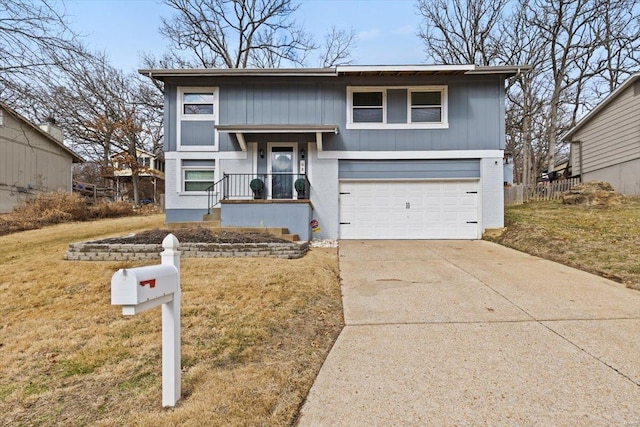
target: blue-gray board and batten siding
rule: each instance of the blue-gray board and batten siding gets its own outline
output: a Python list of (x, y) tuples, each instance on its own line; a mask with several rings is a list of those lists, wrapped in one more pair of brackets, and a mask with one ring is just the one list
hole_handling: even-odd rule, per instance
[(215, 125), (215, 121), (183, 121), (181, 124), (181, 144), (187, 146), (199, 146), (204, 147), (213, 145), (215, 143), (213, 130)]
[(458, 159), (450, 160), (339, 160), (339, 179), (351, 179), (356, 180), (365, 179), (480, 179), (480, 159)]
[(221, 222), (226, 227), (271, 227), (276, 228), (287, 227), (290, 233), (298, 235), (301, 240), (307, 241), (312, 238), (309, 225), (312, 218), (312, 208), (310, 203), (288, 203), (284, 202), (272, 203), (254, 203), (250, 201), (246, 203), (240, 203), (236, 201), (232, 203), (222, 203), (221, 214)]
[(206, 202), (205, 205), (202, 209), (165, 209), (165, 223), (182, 222), (199, 222), (203, 220), (203, 216), (207, 213)]
[[(221, 125), (256, 124), (336, 124), (340, 134), (325, 134), (323, 144), (325, 150), (347, 151), (418, 151), (441, 150), (504, 150), (504, 88), (502, 76), (473, 76), (387, 77), (350, 77), (344, 76), (328, 78), (310, 77), (271, 78), (209, 77), (182, 79), (167, 79), (165, 89), (165, 151), (175, 151), (177, 147), (175, 127), (177, 116), (177, 86), (219, 87), (219, 121)], [(393, 89), (394, 86), (410, 87), (424, 85), (446, 85), (448, 89), (448, 129), (346, 129), (347, 86), (378, 86), (390, 88), (387, 95), (387, 119), (389, 123), (406, 121), (406, 89)], [(214, 143), (214, 127), (212, 121), (196, 125), (183, 122), (181, 128), (183, 145), (200, 145), (208, 141)], [(313, 135), (246, 135), (247, 142), (308, 142), (316, 140)], [(236, 137), (229, 133), (219, 132), (219, 151), (240, 151)]]
[[(255, 203), (250, 200), (245, 203), (224, 203), (221, 207), (221, 223), (226, 227), (268, 227), (278, 228), (287, 227), (290, 233), (298, 235), (301, 240), (308, 240), (312, 238), (309, 224), (312, 218), (312, 206), (308, 203)], [(184, 222), (199, 222), (208, 211), (204, 209), (166, 209), (165, 214), (165, 223)]]

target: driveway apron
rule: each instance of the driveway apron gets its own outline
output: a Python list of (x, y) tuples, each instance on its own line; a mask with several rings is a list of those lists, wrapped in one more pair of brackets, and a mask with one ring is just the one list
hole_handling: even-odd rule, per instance
[(474, 425), (640, 426), (640, 293), (609, 280), (483, 241), (341, 241), (339, 250), (345, 326), (323, 366), (299, 415), (298, 426)]

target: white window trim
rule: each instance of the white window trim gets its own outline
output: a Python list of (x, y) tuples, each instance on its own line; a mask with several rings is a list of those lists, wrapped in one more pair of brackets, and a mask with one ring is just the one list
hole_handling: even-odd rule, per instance
[(185, 170), (214, 170), (214, 175), (213, 184), (218, 181), (218, 162), (214, 160), (215, 162), (213, 167), (209, 166), (184, 166), (184, 160), (191, 160), (189, 159), (179, 159), (179, 167), (177, 175), (178, 180), (178, 184), (177, 188), (179, 189), (178, 194), (182, 196), (206, 196), (208, 191), (185, 191)]
[[(407, 88), (407, 118), (408, 124), (414, 125), (439, 125), (446, 123), (448, 128), (448, 115), (447, 104), (448, 93), (447, 86), (423, 86), (421, 87), (411, 87)], [(441, 114), (442, 122), (419, 122), (413, 123), (411, 120), (412, 113), (411, 94), (414, 92), (440, 92), (441, 96)]]
[[(384, 129), (388, 130), (399, 129), (449, 129), (448, 116), (448, 87), (445, 85), (430, 85), (428, 86), (347, 86), (347, 108), (346, 129)], [(439, 91), (442, 95), (442, 122), (411, 122), (411, 92), (422, 92), (424, 91)], [(353, 123), (353, 93), (362, 92), (373, 92), (375, 91), (383, 93), (383, 123)], [(402, 89), (407, 90), (407, 123), (387, 123), (387, 90)]]
[[(214, 144), (211, 146), (198, 146), (182, 145), (181, 140), (181, 125), (182, 121), (213, 121), (219, 125), (219, 87), (200, 87), (182, 86), (177, 88), (176, 101), (177, 114), (176, 115), (176, 131), (177, 151), (218, 151), (219, 139), (218, 131), (214, 128)], [(186, 93), (213, 93), (214, 100), (213, 105), (213, 114), (207, 114), (195, 115), (184, 114), (183, 101), (183, 95)]]
[[(275, 147), (292, 147), (293, 163), (293, 172), (294, 176), (298, 174), (298, 142), (288, 142), (284, 143), (280, 142), (267, 142), (267, 172), (269, 175), (273, 174), (272, 169), (272, 149)], [(268, 182), (265, 183), (265, 187), (267, 191), (268, 196), (268, 200), (272, 200), (272, 196), (271, 179), (267, 179)], [(297, 200), (297, 194), (294, 188), (292, 191), (293, 199), (276, 199), (279, 200)]]
[[(362, 126), (367, 129), (384, 125), (386, 125), (387, 117), (387, 108), (386, 89), (385, 87), (359, 86), (350, 86), (348, 89), (348, 103), (349, 107), (348, 109), (347, 128), (349, 128), (349, 124), (359, 127)], [(353, 111), (355, 107), (353, 105), (353, 93), (368, 93), (370, 92), (382, 92), (382, 123), (374, 122), (363, 122), (353, 123)]]

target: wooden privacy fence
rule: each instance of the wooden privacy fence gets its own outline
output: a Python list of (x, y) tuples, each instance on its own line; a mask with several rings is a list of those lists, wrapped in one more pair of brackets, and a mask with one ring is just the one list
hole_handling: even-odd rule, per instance
[(504, 201), (505, 205), (517, 205), (532, 201), (544, 201), (560, 199), (563, 193), (567, 191), (572, 187), (580, 182), (580, 178), (570, 178), (570, 179), (551, 181), (553, 182), (541, 182), (534, 185), (529, 185), (519, 184), (504, 188)]

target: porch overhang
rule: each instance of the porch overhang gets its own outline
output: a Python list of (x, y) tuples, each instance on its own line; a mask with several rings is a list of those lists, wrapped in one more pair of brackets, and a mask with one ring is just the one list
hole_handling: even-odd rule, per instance
[(309, 134), (315, 134), (317, 147), (318, 151), (322, 151), (323, 134), (328, 133), (338, 134), (339, 130), (338, 125), (316, 125), (312, 124), (308, 125), (304, 124), (286, 125), (217, 125), (216, 128), (219, 132), (223, 132), (235, 134), (242, 150), (246, 153), (247, 149), (245, 134), (267, 134), (272, 133), (276, 134), (280, 133)]

